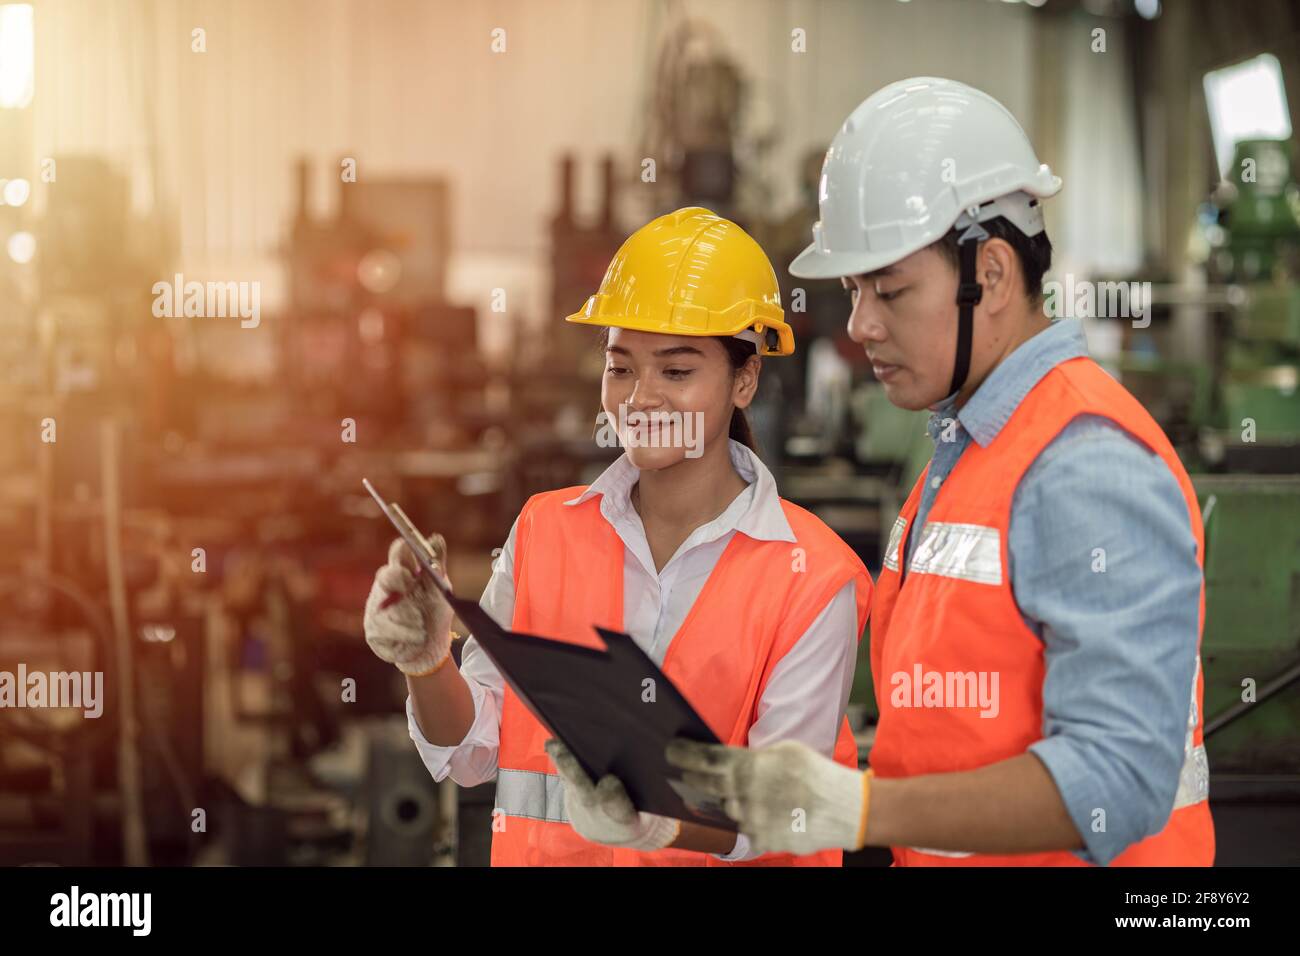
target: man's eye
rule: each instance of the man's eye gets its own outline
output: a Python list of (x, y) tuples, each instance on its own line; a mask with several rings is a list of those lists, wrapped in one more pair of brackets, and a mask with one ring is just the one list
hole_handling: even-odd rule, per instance
[(626, 368), (613, 366), (608, 366), (606, 372), (618, 375), (624, 374), (628, 371)]
[(666, 369), (664, 374), (673, 379), (680, 380), (690, 375), (695, 370), (691, 369)]
[(877, 291), (877, 296), (883, 301), (889, 302), (894, 300), (903, 293), (906, 289), (900, 289), (890, 292)]

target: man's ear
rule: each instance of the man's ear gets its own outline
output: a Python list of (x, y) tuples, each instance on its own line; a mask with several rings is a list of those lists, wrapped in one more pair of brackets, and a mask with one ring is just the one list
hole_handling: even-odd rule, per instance
[(982, 243), (977, 259), (977, 278), (983, 287), (981, 305), (990, 312), (998, 312), (1005, 308), (1016, 294), (1019, 281), (1018, 259), (1014, 250), (1004, 239), (992, 238)]
[(755, 396), (761, 371), (761, 359), (757, 354), (748, 358), (743, 366), (736, 370), (733, 386), (733, 402), (736, 407), (743, 409), (748, 407), (752, 402)]

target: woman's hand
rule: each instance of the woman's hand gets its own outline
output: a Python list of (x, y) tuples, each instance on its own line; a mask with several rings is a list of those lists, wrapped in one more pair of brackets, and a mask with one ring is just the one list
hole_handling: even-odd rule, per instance
[[(377, 571), (365, 608), (364, 629), (367, 642), (376, 655), (409, 676), (424, 676), (444, 664), (450, 655), (451, 627), (454, 612), (426, 572), (416, 575), (417, 564), (403, 540), (398, 537), (390, 545), (387, 563)], [(428, 539), (437, 557), (437, 567), (441, 573), (445, 564), (446, 544), (441, 535), (433, 534)], [(400, 598), (383, 606), (391, 594), (402, 594)], [(440, 576), (447, 587), (452, 586), (444, 571)]]
[(637, 811), (617, 777), (608, 774), (594, 785), (573, 754), (557, 739), (546, 741), (545, 750), (556, 766), (565, 785), (565, 808), (573, 829), (589, 841), (643, 851), (653, 851), (665, 848), (675, 841), (680, 831), (680, 821)]

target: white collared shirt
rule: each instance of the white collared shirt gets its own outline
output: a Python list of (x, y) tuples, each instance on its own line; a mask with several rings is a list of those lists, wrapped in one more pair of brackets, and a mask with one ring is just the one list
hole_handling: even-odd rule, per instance
[[(780, 505), (774, 478), (760, 459), (747, 447), (729, 438), (732, 463), (748, 485), (718, 517), (694, 530), (661, 570), (657, 572), (642, 522), (629, 498), (640, 473), (625, 453), (580, 495), (564, 503), (571, 506), (600, 493), (600, 511), (624, 543), (624, 629), (656, 663), (662, 663), (666, 651), (732, 536), (738, 532), (759, 540), (797, 541)], [(747, 745), (753, 749), (792, 738), (832, 757), (853, 680), (859, 636), (854, 584), (851, 580), (834, 596), (791, 650), (777, 663), (756, 708), (757, 716), (749, 731)], [(449, 776), (462, 787), (476, 786), (496, 778), (504, 680), (472, 636), (466, 640), (460, 670), (469, 687), (475, 708), (475, 719), (460, 745), (436, 747), (425, 739), (416, 721), (409, 696), (407, 701), (408, 727), (422, 760), (437, 781)], [(510, 628), (514, 611), (513, 564), (517, 526), (516, 518), (479, 604), (501, 626)], [(751, 858), (743, 835), (731, 852), (718, 858), (733, 861)]]

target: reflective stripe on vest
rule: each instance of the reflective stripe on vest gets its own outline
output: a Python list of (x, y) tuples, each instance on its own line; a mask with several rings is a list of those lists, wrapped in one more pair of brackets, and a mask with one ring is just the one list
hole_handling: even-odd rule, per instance
[(997, 528), (961, 523), (927, 522), (922, 531), (922, 536), (915, 548), (908, 569), (910, 573), (939, 575), (981, 584), (1000, 585), (1003, 577), (999, 533)]
[(1209, 779), (1208, 759), (1204, 745), (1194, 745), (1194, 735), (1198, 723), (1197, 700), (1197, 688), (1201, 672), (1201, 661), (1198, 653), (1192, 684), (1188, 723), (1185, 738), (1185, 760), (1181, 769), (1178, 787), (1174, 805), (1174, 810), (1208, 799)]
[(899, 571), (898, 557), (903, 535), (907, 525), (907, 520), (900, 515), (893, 524), (889, 538), (883, 563), (886, 568), (895, 572)]
[(975, 855), (971, 852), (953, 851), (949, 851), (918, 847), (908, 847), (911, 851), (949, 858), (962, 858)]
[[(999, 585), (1003, 581), (999, 529), (979, 525), (938, 522), (927, 522), (922, 531), (922, 537), (915, 547), (912, 559), (908, 566), (909, 572), (940, 575), (985, 584)], [(899, 516), (892, 527), (883, 564), (889, 570), (897, 572), (903, 536), (907, 526), (907, 519)]]
[(565, 794), (562, 780), (558, 775), (534, 771), (498, 769), (495, 808), (509, 816), (526, 818), (551, 822), (565, 823), (569, 821), (565, 808)]
[(1182, 768), (1173, 809), (1175, 810), (1207, 800), (1209, 787), (1209, 775), (1207, 754), (1204, 745), (1197, 745), (1187, 751), (1184, 764)]

